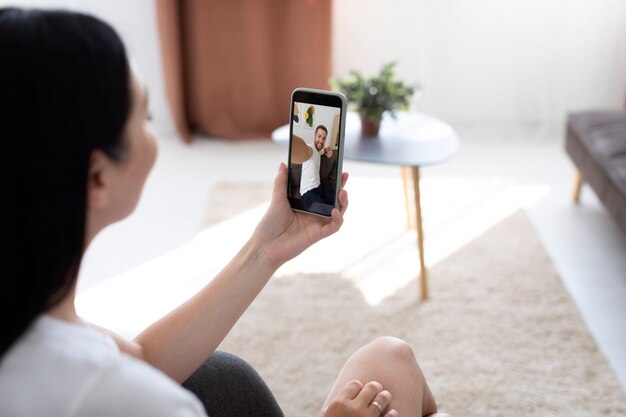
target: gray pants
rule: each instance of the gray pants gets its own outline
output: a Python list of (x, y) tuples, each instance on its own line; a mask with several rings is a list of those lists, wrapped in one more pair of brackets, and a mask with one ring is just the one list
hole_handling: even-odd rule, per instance
[(248, 416), (261, 417), (285, 417), (270, 390), (255, 369), (242, 359), (232, 354), (216, 351), (209, 358), (196, 372), (184, 382), (183, 386), (195, 394), (203, 404), (209, 417), (244, 417)]

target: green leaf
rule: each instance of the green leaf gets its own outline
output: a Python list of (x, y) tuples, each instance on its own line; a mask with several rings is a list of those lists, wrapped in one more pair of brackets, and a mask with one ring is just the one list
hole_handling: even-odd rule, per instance
[(408, 109), (410, 99), (413, 95), (421, 87), (405, 85), (403, 81), (397, 79), (395, 72), (395, 63), (391, 62), (383, 66), (377, 76), (366, 78), (362, 76), (358, 71), (351, 70), (346, 78), (342, 79), (331, 79), (330, 82), (332, 88), (345, 94), (349, 102), (356, 104), (358, 112), (374, 122), (379, 122), (384, 111), (391, 111), (392, 115), (394, 110), (400, 109), (404, 110)]

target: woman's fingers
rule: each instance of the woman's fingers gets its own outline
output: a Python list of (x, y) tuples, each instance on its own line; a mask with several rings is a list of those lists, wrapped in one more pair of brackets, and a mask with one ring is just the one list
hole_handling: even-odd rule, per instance
[(352, 400), (356, 398), (363, 388), (363, 384), (357, 380), (352, 380), (345, 385), (338, 395), (338, 399), (345, 400)]
[(376, 381), (367, 382), (364, 386), (359, 380), (352, 380), (346, 384), (338, 394), (327, 407), (322, 410), (322, 416), (327, 417), (399, 417), (398, 412), (390, 407), (392, 396), (390, 392), (383, 389), (382, 385)]
[(343, 172), (342, 174), (342, 178), (341, 187), (340, 189), (343, 189), (348, 181), (349, 175), (347, 172)]
[(273, 190), (273, 200), (280, 201), (287, 198), (287, 169), (285, 163), (280, 163), (279, 167), (278, 172), (275, 178)]
[(328, 228), (323, 235), (325, 237), (330, 235), (338, 231), (343, 223), (343, 216), (347, 209), (348, 205), (348, 198), (346, 190), (340, 190), (339, 195), (339, 209), (336, 208), (332, 210), (331, 214), (332, 222), (331, 222), (324, 226)]
[(364, 385), (362, 390), (359, 393), (355, 399), (358, 404), (362, 406), (368, 407), (377, 395), (383, 390), (383, 385), (376, 381), (370, 381)]
[(372, 381), (365, 384), (355, 399), (359, 406), (360, 407), (365, 407), (368, 411), (368, 415), (375, 417), (398, 417), (397, 411), (389, 408), (392, 399), (392, 395), (389, 391), (385, 390), (379, 382), (376, 381)]
[(379, 413), (381, 415), (385, 414), (386, 411), (391, 402), (392, 396), (390, 392), (385, 389), (377, 394), (370, 404), (370, 407), (374, 407)]
[(343, 216), (341, 212), (337, 209), (333, 209), (331, 213), (331, 217), (332, 221), (324, 226), (327, 229), (323, 231), (323, 238), (331, 235), (338, 231), (341, 227), (343, 223)]
[(348, 196), (346, 191), (344, 190), (340, 190), (339, 195), (339, 210), (343, 215), (347, 209), (348, 205)]

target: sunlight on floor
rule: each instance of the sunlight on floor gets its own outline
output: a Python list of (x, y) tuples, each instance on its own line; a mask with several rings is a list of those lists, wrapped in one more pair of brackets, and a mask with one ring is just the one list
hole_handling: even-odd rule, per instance
[[(412, 280), (417, 280), (419, 269), (416, 232), (407, 230), (404, 198), (400, 179), (356, 177), (349, 182), (350, 206), (341, 232), (321, 242), (281, 268), (274, 279), (295, 274), (338, 273), (359, 289), (369, 305), (376, 305)], [(77, 301), (77, 309), (84, 318), (131, 337), (189, 297), (216, 275), (235, 254), (250, 235), (268, 205), (262, 204), (201, 231), (192, 242), (93, 287), (80, 292)], [(529, 207), (551, 193), (547, 185), (516, 185), (506, 180), (474, 178), (425, 178), (421, 183), (425, 238), (426, 261), (429, 268), (444, 259), (520, 208)]]
[[(547, 185), (534, 185), (518, 186), (505, 180), (491, 179), (470, 179), (464, 178), (434, 179), (426, 178), (421, 183), (424, 224), (426, 264), (430, 268), (467, 244), (520, 208), (528, 208), (549, 194), (550, 190)], [(418, 287), (419, 266), (416, 231), (406, 231), (403, 221), (402, 235), (382, 250), (372, 250), (367, 260), (351, 267), (344, 271), (344, 275), (355, 283), (370, 304), (375, 305), (405, 286), (413, 279)]]

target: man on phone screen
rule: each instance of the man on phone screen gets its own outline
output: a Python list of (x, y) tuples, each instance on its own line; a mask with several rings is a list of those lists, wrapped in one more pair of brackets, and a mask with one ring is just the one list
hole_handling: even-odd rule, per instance
[(334, 202), (328, 202), (324, 197), (325, 193), (320, 178), (320, 167), (322, 154), (328, 158), (332, 157), (333, 151), (329, 148), (324, 146), (328, 133), (327, 128), (323, 125), (318, 125), (315, 130), (313, 143), (308, 145), (310, 152), (309, 158), (302, 164), (302, 171), (300, 185), (300, 193), (303, 200), (311, 202), (316, 202), (326, 204), (331, 204)]

